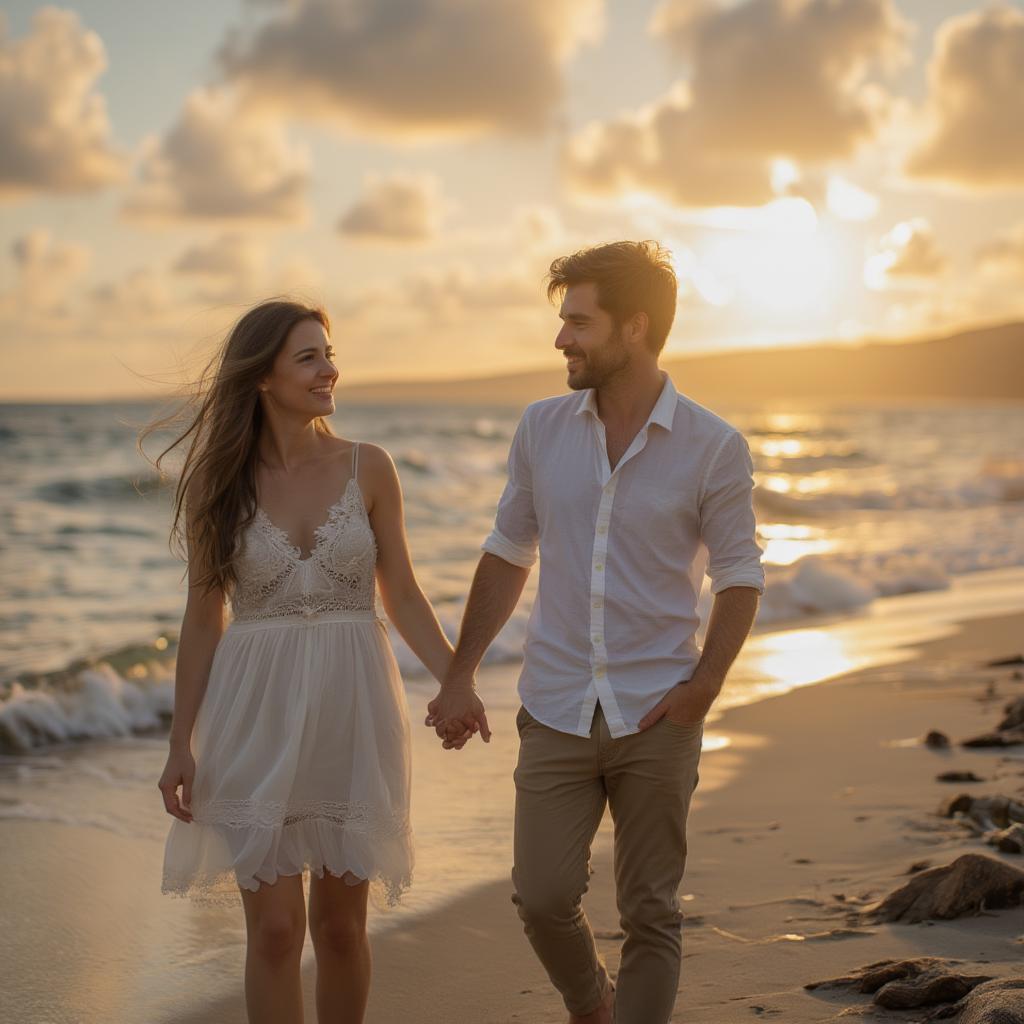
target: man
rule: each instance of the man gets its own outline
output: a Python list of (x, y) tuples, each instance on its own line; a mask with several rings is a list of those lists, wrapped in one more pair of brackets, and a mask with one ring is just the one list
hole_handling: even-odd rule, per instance
[[(678, 392), (657, 362), (674, 318), (677, 285), (667, 252), (654, 242), (617, 242), (554, 260), (549, 276), (548, 297), (561, 296), (561, 327), (554, 344), (567, 360), (569, 394), (529, 405), (514, 436), (508, 462), (508, 481), (472, 585), (452, 666), (426, 718), (449, 747), (460, 747), (478, 730), (489, 740), (487, 718), (473, 679), (484, 652), (514, 609), (539, 548), (540, 580), (526, 639), (517, 723), (521, 741), (516, 773), (514, 900), (530, 941), (576, 1024), (664, 1024), (673, 1012), (681, 958), (681, 917), (676, 896), (686, 860), (686, 817), (698, 776), (703, 721), (751, 627), (764, 582), (752, 508), (752, 465), (745, 440), (732, 426)], [(613, 816), (615, 889), (624, 937), (616, 987), (612, 987), (580, 902), (588, 883), (590, 848), (607, 803)], [(696, 646), (697, 599), (703, 574), (702, 543), (706, 546), (714, 601), (702, 653)]]

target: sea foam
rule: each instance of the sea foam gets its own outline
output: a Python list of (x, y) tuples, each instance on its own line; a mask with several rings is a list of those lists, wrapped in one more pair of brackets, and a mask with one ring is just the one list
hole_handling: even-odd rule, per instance
[(59, 685), (45, 683), (34, 689), (17, 682), (13, 683), (8, 696), (0, 701), (0, 752), (23, 752), (53, 744), (75, 740), (109, 738), (156, 731), (167, 725), (173, 712), (173, 680), (167, 667), (154, 665), (150, 677), (138, 680), (126, 679), (107, 663), (101, 662), (78, 673), (73, 680)]

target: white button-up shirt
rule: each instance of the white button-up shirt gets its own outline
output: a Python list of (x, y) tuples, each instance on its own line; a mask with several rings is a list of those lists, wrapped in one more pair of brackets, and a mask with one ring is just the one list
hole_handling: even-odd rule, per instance
[(530, 567), (540, 554), (540, 579), (528, 627), (518, 693), (525, 707), (538, 721), (565, 733), (587, 736), (599, 701), (613, 737), (636, 733), (640, 718), (675, 685), (690, 678), (701, 656), (694, 637), (700, 622), (696, 608), (706, 560), (714, 594), (733, 585), (765, 590), (752, 506), (752, 461), (743, 435), (719, 417), (676, 391), (666, 374), (664, 387), (648, 419), (613, 470), (609, 464), (605, 434), (592, 389), (541, 401), (527, 407), (512, 442), (508, 460), (508, 481), (498, 506), (494, 528), (482, 549), (518, 566)]

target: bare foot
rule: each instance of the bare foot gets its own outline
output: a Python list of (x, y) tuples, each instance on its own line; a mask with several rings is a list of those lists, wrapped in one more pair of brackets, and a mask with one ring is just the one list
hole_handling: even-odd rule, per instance
[(587, 1014), (581, 1016), (570, 1014), (569, 1024), (613, 1024), (615, 996), (614, 989), (610, 989), (601, 1005), (596, 1009)]

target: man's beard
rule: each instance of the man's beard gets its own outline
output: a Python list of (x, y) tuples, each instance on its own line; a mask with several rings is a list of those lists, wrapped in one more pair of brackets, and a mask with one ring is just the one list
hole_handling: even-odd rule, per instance
[(621, 330), (616, 328), (603, 345), (589, 354), (583, 354), (584, 362), (582, 367), (574, 373), (570, 373), (568, 381), (569, 387), (573, 390), (597, 389), (605, 386), (629, 365), (629, 353), (622, 339)]

